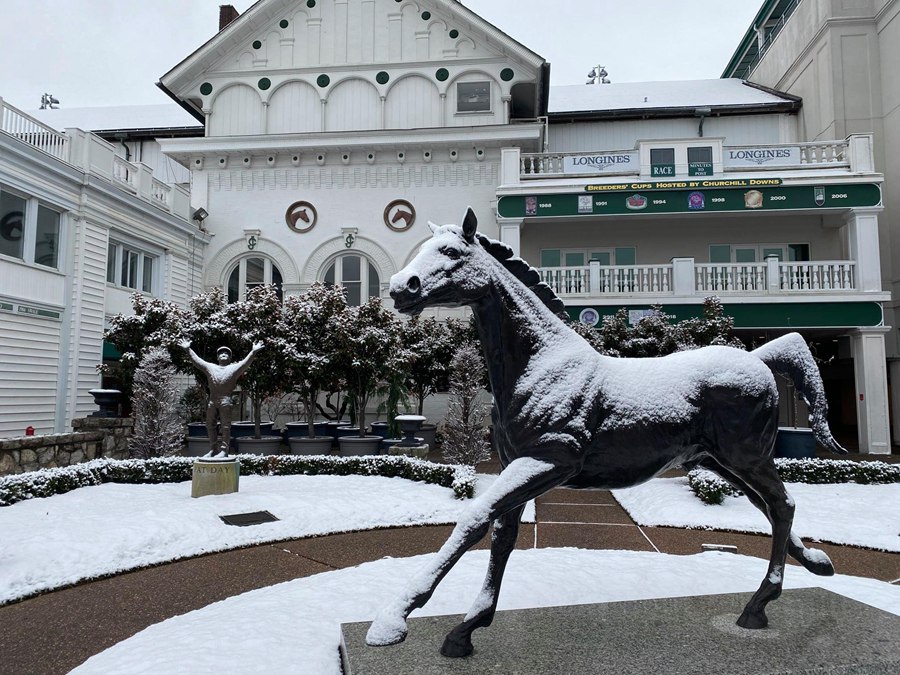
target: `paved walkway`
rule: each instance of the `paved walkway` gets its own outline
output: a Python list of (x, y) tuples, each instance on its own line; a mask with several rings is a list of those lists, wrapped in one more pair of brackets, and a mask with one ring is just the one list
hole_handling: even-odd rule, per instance
[[(402, 557), (436, 551), (450, 534), (451, 526), (424, 526), (349, 533), (276, 543), (190, 559), (81, 584), (0, 608), (0, 675), (13, 675), (65, 673), (87, 659), (155, 623), (246, 591), (322, 572), (353, 566), (387, 556)], [(556, 488), (537, 500), (536, 523), (521, 526), (518, 548), (571, 546), (592, 549), (619, 549), (684, 554), (700, 553), (704, 545), (736, 546), (738, 553), (768, 558), (770, 537), (715, 531), (638, 527), (607, 491), (579, 491)], [(841, 546), (815, 544), (830, 555), (839, 573), (870, 577), (889, 582), (900, 583), (900, 555)], [(487, 537), (478, 547), (488, 547)]]

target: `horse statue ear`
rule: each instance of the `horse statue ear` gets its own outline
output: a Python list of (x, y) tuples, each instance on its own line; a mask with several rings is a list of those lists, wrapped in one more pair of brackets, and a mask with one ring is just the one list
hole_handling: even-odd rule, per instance
[(430, 221), (428, 221), (428, 225), (434, 236), (438, 233), (439, 226), (434, 223)]
[(469, 244), (474, 243), (475, 234), (477, 229), (477, 219), (475, 214), (471, 207), (468, 207), (462, 223), (463, 234), (465, 239)]

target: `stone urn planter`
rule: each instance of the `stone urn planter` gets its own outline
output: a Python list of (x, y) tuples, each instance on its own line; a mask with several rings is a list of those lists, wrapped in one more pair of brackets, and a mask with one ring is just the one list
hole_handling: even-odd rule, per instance
[(333, 440), (329, 434), (324, 436), (311, 438), (306, 436), (292, 436), (288, 440), (291, 455), (331, 455)]
[(87, 416), (91, 417), (118, 417), (118, 408), (121, 391), (113, 389), (93, 389), (88, 392), (93, 398), (95, 403), (100, 409)]
[(258, 439), (252, 436), (239, 437), (234, 440), (237, 446), (238, 453), (243, 454), (268, 455), (274, 455), (281, 454), (282, 450), (282, 437), (271, 435), (268, 436), (264, 435)]
[(338, 440), (341, 456), (362, 456), (375, 455), (379, 454), (382, 440), (381, 436), (365, 436), (361, 437), (356, 435), (341, 436)]
[(815, 450), (816, 444), (812, 429), (797, 427), (779, 427), (776, 437), (774, 456), (781, 458), (816, 458)]

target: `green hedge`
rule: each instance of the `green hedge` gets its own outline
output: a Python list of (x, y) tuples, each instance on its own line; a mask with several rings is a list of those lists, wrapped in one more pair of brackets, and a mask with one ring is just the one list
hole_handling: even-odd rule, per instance
[[(452, 489), (458, 499), (474, 497), (475, 483), (475, 471), (470, 467), (440, 464), (402, 456), (345, 457), (280, 455), (274, 456), (238, 455), (241, 475), (351, 475), (397, 477), (433, 484)], [(168, 457), (143, 460), (132, 459), (128, 460), (99, 459), (71, 466), (0, 477), (0, 506), (7, 506), (27, 499), (45, 497), (62, 494), (78, 488), (106, 483), (151, 484), (191, 481), (194, 458), (182, 457)]]
[[(775, 462), (779, 474), (784, 482), (793, 483), (824, 484), (847, 483), (853, 482), (863, 484), (882, 484), (900, 482), (900, 466), (879, 461), (869, 461), (855, 462), (846, 460), (777, 458)], [(705, 469), (694, 469), (688, 473), (688, 484), (697, 497), (708, 504), (721, 504), (727, 496), (739, 496), (743, 493), (713, 472)]]

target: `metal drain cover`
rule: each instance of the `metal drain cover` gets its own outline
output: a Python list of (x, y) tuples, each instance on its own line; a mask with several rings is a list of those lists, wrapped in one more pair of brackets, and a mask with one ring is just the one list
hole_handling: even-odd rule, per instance
[(229, 525), (236, 526), (248, 526), (278, 521), (279, 519), (267, 511), (255, 512), (220, 516), (221, 520)]

